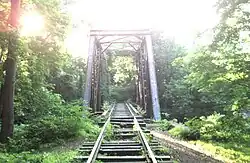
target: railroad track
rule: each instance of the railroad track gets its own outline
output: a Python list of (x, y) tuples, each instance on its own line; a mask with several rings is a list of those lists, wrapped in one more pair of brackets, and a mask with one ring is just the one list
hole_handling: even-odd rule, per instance
[[(95, 142), (87, 142), (82, 145), (79, 150), (79, 155), (73, 160), (76, 162), (84, 162), (88, 163), (103, 162), (107, 162), (140, 163), (172, 163), (171, 158), (169, 152), (166, 148), (162, 147), (158, 141), (152, 138), (149, 130), (146, 130), (146, 124), (143, 119), (134, 108), (131, 104), (127, 103), (124, 104), (120, 103), (115, 105), (109, 110), (107, 119), (103, 126), (98, 138)], [(113, 128), (112, 138), (105, 138), (105, 132), (107, 134), (110, 123)]]

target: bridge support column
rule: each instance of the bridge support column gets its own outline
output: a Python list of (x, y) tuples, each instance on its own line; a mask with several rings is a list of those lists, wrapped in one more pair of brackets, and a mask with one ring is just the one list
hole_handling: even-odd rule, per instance
[(150, 84), (149, 79), (150, 81), (149, 74), (148, 59), (146, 45), (145, 45), (142, 47), (144, 59), (144, 87), (146, 88), (145, 91), (145, 100), (143, 101), (147, 101), (145, 103), (146, 114), (148, 118), (152, 118), (153, 116), (152, 101), (151, 94), (150, 89), (151, 91)]
[(101, 90), (100, 92), (101, 87), (100, 85), (101, 77), (102, 61), (101, 62), (102, 58), (102, 50), (99, 44), (98, 44), (96, 49), (95, 62), (93, 78), (94, 79), (93, 86), (93, 90), (92, 90), (94, 94), (93, 95), (93, 111), (96, 112), (96, 111), (99, 112), (101, 108)]
[(88, 55), (87, 68), (87, 75), (84, 93), (84, 98), (83, 98), (85, 102), (85, 105), (88, 106), (90, 105), (91, 93), (92, 81), (92, 77), (93, 61), (93, 56), (95, 52), (96, 44), (95, 45), (96, 39), (94, 36), (90, 36), (89, 45)]
[(158, 96), (157, 84), (155, 68), (154, 61), (153, 52), (152, 43), (152, 39), (150, 35), (147, 35), (145, 36), (146, 40), (146, 46), (148, 58), (148, 67), (149, 71), (150, 87), (151, 93), (152, 103), (154, 118), (155, 120), (159, 120), (161, 119), (160, 108)]

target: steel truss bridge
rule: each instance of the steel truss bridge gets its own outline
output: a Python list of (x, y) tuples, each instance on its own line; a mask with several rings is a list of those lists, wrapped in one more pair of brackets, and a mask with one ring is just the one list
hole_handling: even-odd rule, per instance
[(130, 52), (136, 64), (137, 72), (137, 78), (135, 84), (136, 90), (136, 99), (134, 99), (141, 108), (146, 111), (147, 117), (152, 118), (156, 120), (160, 120), (160, 109), (158, 97), (157, 84), (155, 68), (153, 54), (152, 41), (151, 34), (152, 36), (152, 31), (148, 29), (143, 30), (91, 30), (90, 35), (88, 55), (87, 68), (87, 73), (85, 89), (84, 96), (84, 100), (88, 106), (90, 106), (93, 110), (93, 112), (97, 112), (101, 110), (101, 107), (104, 101), (104, 96), (101, 89), (101, 84), (107, 80), (107, 77), (104, 75), (107, 70), (107, 49), (122, 49)]

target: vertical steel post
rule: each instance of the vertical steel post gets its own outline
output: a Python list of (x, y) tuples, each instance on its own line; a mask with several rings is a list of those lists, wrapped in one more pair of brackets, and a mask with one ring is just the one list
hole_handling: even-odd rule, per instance
[(97, 50), (97, 61), (96, 59), (97, 63), (95, 64), (97, 64), (95, 68), (96, 68), (96, 76), (95, 80), (96, 84), (95, 86), (96, 92), (95, 97), (96, 95), (96, 100), (95, 111), (100, 111), (101, 107), (101, 92), (100, 88), (101, 89), (100, 85), (101, 77), (101, 68), (102, 64), (101, 66), (102, 62), (101, 60), (102, 56), (101, 58), (102, 53), (101, 55), (102, 50), (100, 46), (101, 45), (98, 45)]
[(88, 107), (90, 104), (91, 93), (92, 77), (93, 60), (93, 57), (96, 45), (95, 46), (96, 38), (94, 36), (90, 36), (89, 45), (88, 53), (87, 70), (87, 74), (85, 87), (84, 98), (85, 103)]
[(142, 96), (142, 102), (143, 108), (146, 112), (147, 110), (148, 105), (147, 96), (147, 89), (148, 89), (145, 83), (145, 75), (146, 71), (145, 70), (146, 66), (145, 61), (146, 63), (145, 57), (146, 59), (145, 54), (146, 56), (145, 51), (143, 48), (143, 45), (140, 49), (140, 58), (141, 76), (140, 80), (141, 80)]
[(150, 82), (151, 94), (153, 110), (154, 118), (155, 120), (159, 120), (161, 119), (160, 108), (158, 96), (157, 84), (156, 77), (155, 67), (154, 62), (153, 51), (152, 44), (152, 40), (151, 35), (147, 35), (145, 36), (146, 40), (146, 45), (148, 58), (148, 62), (149, 74)]
[(153, 114), (152, 103), (151, 96), (152, 98), (150, 91), (151, 90), (150, 85), (149, 71), (148, 64), (147, 50), (145, 45), (141, 48), (143, 48), (143, 51), (145, 59), (144, 63), (145, 67), (145, 77), (144, 75), (145, 81), (144, 80), (145, 84), (146, 89), (145, 92), (147, 105), (146, 108), (146, 114), (148, 118), (152, 118)]
[(139, 83), (140, 85), (139, 78), (139, 54), (138, 50), (135, 54), (135, 55), (134, 59), (135, 57), (136, 69), (137, 75), (135, 81), (136, 85), (135, 83), (136, 91), (136, 100), (135, 100), (137, 104), (140, 104), (140, 90), (139, 86), (140, 88)]
[(144, 90), (143, 86), (142, 71), (142, 58), (141, 60), (142, 56), (141, 58), (142, 52), (141, 54), (141, 49), (140, 49), (138, 54), (139, 56), (139, 61), (138, 59), (139, 63), (138, 61), (139, 69), (139, 73), (138, 71), (139, 79), (139, 94), (140, 104), (139, 102), (140, 108), (141, 106), (144, 110), (144, 101), (143, 101), (144, 99), (143, 88)]

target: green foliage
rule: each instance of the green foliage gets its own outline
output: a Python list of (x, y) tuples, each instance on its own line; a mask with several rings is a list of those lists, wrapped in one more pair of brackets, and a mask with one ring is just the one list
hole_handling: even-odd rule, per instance
[(0, 162), (3, 163), (28, 163), (26, 162), (33, 163), (62, 163), (60, 162), (70, 163), (77, 153), (76, 151), (66, 150), (68, 151), (53, 152), (49, 153), (44, 152), (44, 153), (25, 152), (23, 152), (18, 154), (14, 154), (0, 153)]
[(104, 101), (102, 108), (105, 112), (106, 111), (108, 110), (112, 107), (112, 103), (109, 101)]
[(62, 140), (66, 140), (72, 138), (80, 136), (87, 140), (92, 140), (96, 138), (99, 132), (99, 129), (89, 117), (89, 113), (87, 112), (85, 108), (79, 105), (73, 105), (69, 104), (65, 105), (61, 104), (53, 108), (49, 113), (45, 113), (43, 116), (36, 118), (28, 124), (16, 126), (15, 135), (7, 147), (7, 150), (17, 152), (25, 150), (36, 149), (40, 149), (41, 145), (53, 143), (58, 143)]
[(58, 163), (63, 162), (68, 163), (72, 162), (73, 158), (77, 155), (77, 151), (73, 150), (67, 150), (69, 151), (58, 152), (44, 153), (43, 156), (44, 158), (43, 163)]
[(166, 147), (163, 146), (160, 150), (161, 153), (165, 155), (170, 154), (170, 149)]
[(213, 96), (216, 105), (221, 108), (227, 111), (240, 112), (248, 110), (250, 104), (249, 97), (249, 86), (250, 81), (249, 72), (249, 42), (248, 44), (249, 37), (247, 33), (249, 27), (248, 22), (250, 18), (247, 9), (246, 1), (240, 1), (236, 3), (224, 0), (226, 1), (218, 2), (218, 8), (223, 16), (220, 22), (215, 29), (213, 43), (207, 47), (203, 47), (196, 52), (192, 57), (189, 64), (189, 68), (191, 72), (187, 79), (201, 92), (208, 93)]
[(249, 33), (250, 27), (248, 23), (250, 19), (249, 12), (249, 1), (232, 1), (225, 0), (217, 2), (218, 11), (221, 16), (221, 20), (217, 26), (212, 31), (214, 36), (210, 45), (202, 46), (188, 53), (173, 41), (164, 39), (158, 36), (155, 37), (154, 44), (156, 67), (161, 107), (163, 111), (168, 113), (170, 118), (176, 118), (180, 121), (184, 122), (186, 117), (190, 120), (184, 123), (188, 127), (178, 126), (169, 131), (171, 135), (186, 139), (199, 139), (212, 142), (221, 146), (231, 143), (234, 145), (227, 146), (226, 150), (217, 148), (227, 157), (233, 159), (237, 162), (248, 162), (245, 156), (248, 150), (244, 151), (245, 144), (249, 144), (250, 124), (249, 118), (242, 115), (249, 113), (250, 103), (250, 94), (249, 57)]
[(132, 97), (135, 97), (135, 91), (134, 91), (135, 89), (133, 85), (131, 84), (132, 85), (122, 86), (110, 86), (110, 93), (111, 99), (115, 99), (118, 102), (123, 102), (129, 99), (135, 99)]
[(187, 57), (187, 52), (184, 48), (177, 44), (172, 40), (167, 39), (160, 36), (156, 35), (153, 40), (153, 44), (155, 55), (157, 82), (161, 108), (163, 112), (167, 112), (169, 114), (169, 118), (176, 118), (180, 121), (183, 121), (185, 117), (189, 117), (188, 118), (201, 115), (208, 115), (213, 113), (217, 108), (214, 108), (214, 102), (211, 96), (207, 93), (199, 92), (192, 84), (187, 78), (190, 72), (187, 62), (186, 55)]
[[(45, 163), (62, 162), (70, 162), (75, 152), (71, 151), (65, 151), (46, 153), (38, 151), (45, 146), (50, 147), (68, 140), (79, 137), (84, 140), (94, 140), (99, 132), (99, 128), (91, 118), (88, 112), (89, 108), (81, 106), (82, 102), (68, 103), (71, 101), (82, 97), (85, 74), (86, 64), (85, 60), (81, 58), (74, 58), (67, 53), (64, 46), (64, 40), (69, 28), (70, 23), (69, 16), (61, 11), (61, 5), (59, 0), (50, 0), (46, 1), (40, 0), (30, 0), (22, 2), (22, 7), (24, 12), (29, 11), (31, 6), (35, 8), (37, 12), (41, 14), (45, 20), (44, 33), (40, 36), (18, 36), (18, 44), (16, 45), (18, 54), (17, 59), (17, 73), (15, 83), (15, 100), (14, 98), (15, 124), (14, 135), (7, 144), (1, 145), (0, 162), (41, 162)], [(4, 62), (8, 53), (8, 39), (11, 33), (4, 33), (0, 32), (0, 51), (3, 56), (2, 61)], [(0, 71), (0, 83), (3, 83), (3, 77), (6, 72), (3, 72), (3, 64), (1, 64)], [(0, 116), (1, 114), (1, 105), (0, 107)]]
[(0, 162), (6, 163), (10, 162), (15, 163), (21, 162), (22, 163), (28, 162), (35, 163), (41, 163), (43, 159), (44, 158), (39, 155), (30, 154), (32, 153), (30, 152), (25, 152), (18, 154), (14, 154), (0, 153)]
[(236, 115), (224, 115), (218, 114), (214, 114), (207, 117), (194, 118), (190, 120), (185, 123), (193, 133), (194, 132), (201, 134), (200, 135), (201, 140), (209, 141), (210, 140), (224, 142), (228, 142), (230, 141), (243, 143), (247, 141), (244, 137), (249, 134), (249, 125), (248, 125), (250, 121), (248, 119), (244, 119), (242, 116)]
[(213, 156), (217, 156), (219, 155), (225, 162), (240, 163), (244, 163), (249, 162), (250, 158), (249, 152), (250, 154), (250, 149), (248, 145), (250, 143), (239, 145), (238, 143), (232, 142), (227, 143), (223, 142), (224, 143), (210, 142), (204, 142), (199, 140), (197, 141), (191, 141), (190, 143), (200, 146), (204, 149), (210, 152)]
[(114, 140), (114, 128), (112, 124), (108, 124), (106, 129), (105, 136), (105, 140), (110, 141), (110, 140)]
[(184, 139), (186, 139), (190, 133), (190, 129), (187, 127), (183, 125), (179, 125), (173, 128), (168, 131), (171, 136), (172, 134), (172, 136)]
[(169, 120), (164, 119), (156, 123), (160, 125), (159, 126), (160, 130), (165, 131), (169, 130), (174, 127), (173, 126), (171, 123), (172, 122), (167, 121)]
[(62, 70), (54, 71), (53, 74), (49, 80), (54, 86), (54, 92), (57, 93), (61, 94), (63, 99), (67, 101), (78, 99), (82, 97), (84, 88), (86, 69), (86, 61), (82, 58), (69, 58), (64, 64), (62, 68)]
[[(113, 84), (117, 86), (122, 86), (130, 84), (133, 81), (136, 69), (135, 70), (135, 65), (132, 57), (128, 56), (115, 56), (119, 54), (113, 54), (114, 56), (111, 57), (110, 58), (110, 62), (112, 63), (109, 63), (109, 71), (111, 75), (111, 84)], [(112, 52), (115, 53), (117, 52)], [(123, 52), (118, 52), (121, 53)]]

